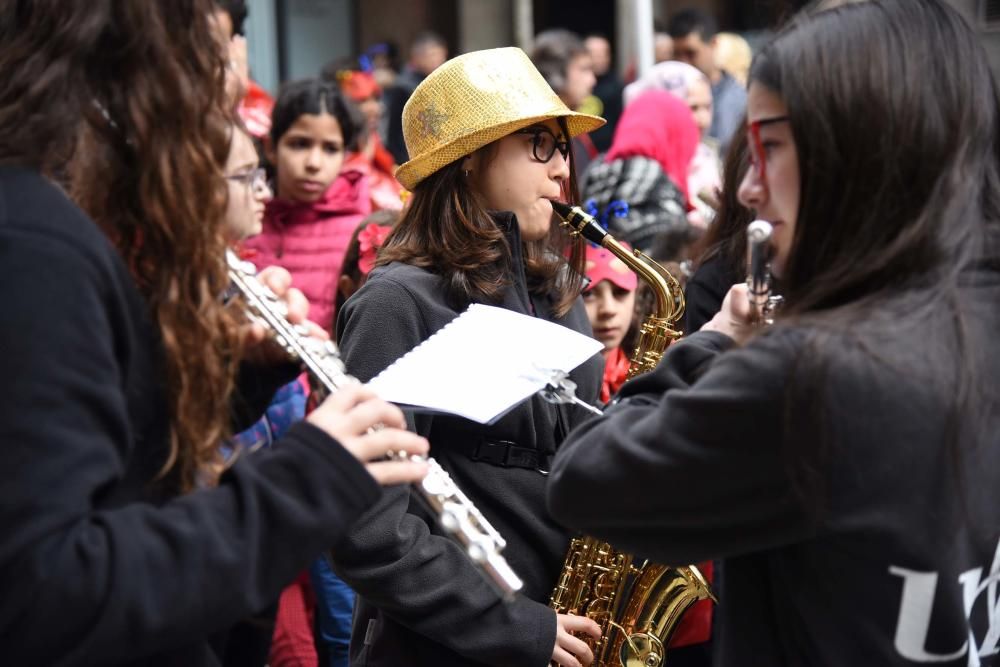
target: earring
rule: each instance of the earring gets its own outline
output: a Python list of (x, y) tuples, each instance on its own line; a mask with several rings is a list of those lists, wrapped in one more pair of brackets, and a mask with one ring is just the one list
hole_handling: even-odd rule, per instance
[(468, 178), (469, 174), (470, 176), (471, 170), (467, 170), (469, 169), (463, 171), (465, 177)]

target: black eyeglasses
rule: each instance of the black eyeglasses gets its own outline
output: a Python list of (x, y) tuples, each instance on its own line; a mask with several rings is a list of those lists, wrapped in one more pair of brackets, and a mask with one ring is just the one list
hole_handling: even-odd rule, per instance
[(516, 134), (527, 134), (532, 136), (532, 151), (534, 159), (543, 163), (547, 163), (554, 155), (557, 150), (560, 152), (565, 160), (569, 160), (569, 141), (558, 141), (555, 134), (551, 130), (546, 127), (530, 127), (513, 132)]

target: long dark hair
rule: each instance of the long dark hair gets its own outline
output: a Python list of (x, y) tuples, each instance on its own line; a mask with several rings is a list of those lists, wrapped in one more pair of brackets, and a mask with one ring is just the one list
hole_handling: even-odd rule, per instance
[[(749, 85), (762, 85), (780, 95), (787, 106), (801, 170), (801, 202), (791, 256), (784, 277), (787, 314), (843, 307), (876, 298), (908, 282), (928, 283), (933, 295), (943, 295), (957, 281), (957, 273), (982, 254), (986, 221), (998, 220), (998, 97), (989, 66), (975, 33), (958, 13), (938, 0), (876, 0), (800, 16), (755, 58)], [(914, 58), (914, 43), (940, 45), (923, 57)]]
[[(379, 252), (377, 266), (396, 261), (417, 265), (447, 278), (449, 302), (457, 308), (474, 301), (498, 303), (510, 281), (512, 255), (504, 233), (497, 224), (479, 193), (470, 186), (462, 168), (461, 158), (427, 177), (416, 186), (401, 219)], [(530, 290), (537, 295), (554, 296), (553, 310), (558, 317), (566, 314), (580, 294), (584, 263), (583, 240), (571, 238), (554, 219), (546, 239), (524, 243), (525, 266)], [(570, 150), (570, 180), (563, 186), (567, 198), (574, 203), (578, 201), (575, 164)], [(495, 143), (482, 148), (488, 158), (495, 148)], [(561, 130), (568, 136), (566, 124), (560, 119)]]
[(225, 59), (209, 18), (215, 7), (210, 0), (175, 0), (167, 4), (142, 0), (95, 0), (85, 3), (56, 0), (5, 1), (0, 8), (0, 160), (66, 174), (74, 197), (113, 241), (132, 272), (161, 334), (171, 428), (170, 452), (163, 470), (169, 487), (186, 491), (216, 460), (218, 444), (228, 432), (229, 404), (239, 347), (238, 320), (219, 300), (228, 284), (223, 228), (227, 191), (223, 170), (232, 118), (225, 96)]
[(723, 162), (723, 183), (718, 211), (711, 227), (701, 242), (704, 249), (697, 261), (699, 266), (712, 259), (717, 257), (728, 273), (732, 273), (736, 280), (746, 273), (746, 228), (753, 219), (753, 212), (739, 202), (738, 193), (742, 181), (749, 167), (749, 153), (747, 143), (747, 131), (745, 121), (738, 124)]
[[(864, 327), (877, 327), (883, 336), (942, 318), (953, 328), (956, 342), (945, 355), (926, 354), (926, 368), (901, 369), (948, 385), (944, 392), (953, 397), (946, 411), (945, 434), (956, 476), (961, 480), (961, 454), (982, 441), (984, 422), (976, 395), (982, 387), (968, 343), (965, 308), (959, 294), (960, 277), (979, 264), (997, 262), (997, 225), (1000, 220), (1000, 130), (997, 89), (977, 36), (958, 13), (941, 0), (872, 0), (799, 15), (754, 60), (749, 86), (763, 86), (779, 95), (786, 104), (800, 164), (801, 197), (792, 249), (783, 277), (783, 320), (809, 325), (809, 335), (788, 387), (789, 395), (808, 391), (807, 414), (786, 414), (786, 423), (831, 423), (821, 407), (826, 378), (846, 337)], [(809, 454), (790, 452), (791, 458), (807, 457), (804, 484), (818, 498), (828, 443), (819, 443)], [(891, 346), (874, 349), (853, 337), (874, 363), (895, 365)], [(935, 44), (933, 52), (917, 53), (912, 44)]]

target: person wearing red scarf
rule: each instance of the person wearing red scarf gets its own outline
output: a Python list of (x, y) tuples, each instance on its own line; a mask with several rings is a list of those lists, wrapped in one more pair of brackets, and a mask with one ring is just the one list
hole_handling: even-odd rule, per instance
[[(584, 303), (596, 338), (604, 344), (605, 367), (600, 396), (601, 403), (607, 404), (626, 381), (630, 363), (628, 344), (636, 327), (642, 323), (635, 315), (635, 295), (638, 284), (637, 276), (624, 263), (605, 248), (589, 245), (586, 252), (585, 274), (590, 282), (583, 293)], [(708, 648), (706, 642), (710, 640), (713, 608), (710, 600), (696, 602), (686, 613), (671, 640), (671, 655), (680, 656), (681, 665), (707, 665)], [(713, 577), (713, 562), (702, 562), (697, 566), (711, 583)]]
[(622, 349), (622, 342), (630, 331), (633, 320), (637, 277), (623, 262), (603, 247), (587, 246), (585, 270), (589, 283), (583, 294), (584, 304), (596, 339), (604, 344), (605, 367), (600, 396), (601, 403), (607, 403), (625, 381), (629, 365), (628, 352)]

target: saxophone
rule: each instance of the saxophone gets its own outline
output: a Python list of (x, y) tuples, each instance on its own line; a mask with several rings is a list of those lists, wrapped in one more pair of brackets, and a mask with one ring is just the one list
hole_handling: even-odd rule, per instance
[[(244, 298), (248, 317), (264, 326), (289, 356), (304, 365), (315, 391), (325, 395), (359, 381), (347, 373), (336, 346), (331, 340), (323, 341), (309, 336), (307, 330), (287, 322), (285, 305), (256, 276), (256, 269), (252, 263), (241, 261), (232, 250), (227, 250), (228, 273), (232, 286)], [(463, 546), (467, 555), (485, 574), (505, 600), (510, 600), (524, 584), (500, 553), (506, 545), (505, 540), (457, 486), (445, 470), (433, 458), (427, 457), (428, 472), (425, 478), (414, 486), (448, 534)], [(394, 458), (405, 460), (406, 454), (400, 451)]]
[[(581, 637), (593, 651), (595, 667), (657, 667), (662, 664), (670, 638), (685, 611), (698, 600), (715, 598), (702, 574), (695, 566), (671, 567), (646, 561), (636, 565), (634, 556), (614, 549), (610, 544), (589, 536), (572, 539), (559, 579), (549, 602), (557, 612), (588, 616), (602, 628), (602, 638)], [(638, 251), (630, 252), (580, 208), (553, 201), (553, 207), (573, 235), (582, 235), (586, 240), (602, 245), (624, 262), (652, 288), (656, 296), (656, 310), (642, 323), (639, 342), (630, 359), (629, 378), (654, 369), (668, 345), (682, 335), (671, 327), (682, 316), (684, 308), (683, 291), (677, 280), (650, 258)]]

